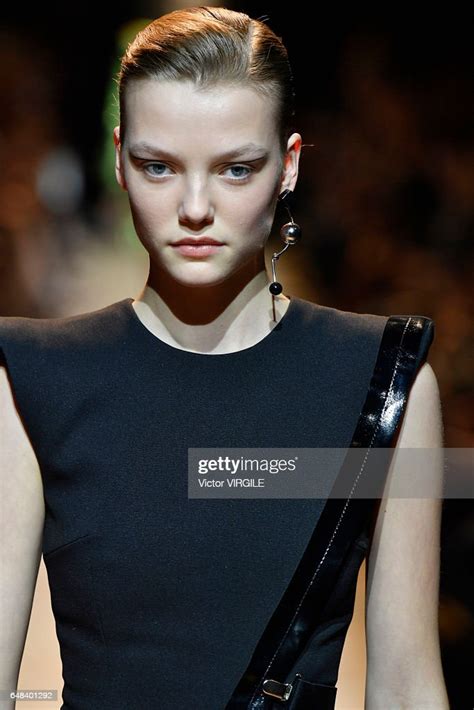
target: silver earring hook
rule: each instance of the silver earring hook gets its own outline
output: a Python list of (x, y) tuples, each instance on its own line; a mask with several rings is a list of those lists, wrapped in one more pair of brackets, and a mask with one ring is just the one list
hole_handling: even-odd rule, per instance
[(294, 222), (289, 206), (287, 202), (287, 198), (293, 193), (290, 189), (286, 189), (279, 195), (278, 200), (283, 203), (283, 205), (287, 211), (289, 215), (292, 224), (294, 224)]

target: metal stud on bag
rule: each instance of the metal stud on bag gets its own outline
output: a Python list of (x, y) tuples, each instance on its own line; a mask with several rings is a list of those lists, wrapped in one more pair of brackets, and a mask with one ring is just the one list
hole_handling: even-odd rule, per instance
[[(273, 679), (266, 679), (263, 683), (262, 688), (262, 692), (266, 695), (281, 701), (287, 701), (290, 697), (293, 687), (293, 683), (282, 683)], [(297, 673), (294, 680), (302, 675)]]

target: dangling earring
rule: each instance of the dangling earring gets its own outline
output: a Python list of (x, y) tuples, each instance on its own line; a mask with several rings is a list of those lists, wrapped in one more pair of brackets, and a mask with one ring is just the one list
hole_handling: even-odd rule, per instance
[(301, 239), (302, 233), (301, 227), (293, 221), (293, 218), (289, 209), (287, 201), (288, 197), (293, 194), (291, 190), (286, 189), (278, 196), (278, 201), (283, 203), (289, 214), (291, 222), (284, 224), (280, 230), (280, 234), (286, 246), (279, 252), (273, 254), (272, 259), (272, 276), (273, 280), (269, 286), (269, 290), (272, 295), (273, 315), (273, 320), (276, 321), (274, 296), (279, 295), (282, 291), (282, 285), (277, 281), (276, 272), (276, 262), (279, 258), (290, 246), (295, 244)]

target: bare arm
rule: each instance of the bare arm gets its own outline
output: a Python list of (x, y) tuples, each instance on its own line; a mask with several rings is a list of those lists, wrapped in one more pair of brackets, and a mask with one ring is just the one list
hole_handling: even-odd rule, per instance
[[(36, 457), (17, 411), (5, 367), (0, 367), (0, 690), (16, 690), (28, 627), (41, 554), (44, 517), (44, 505), (42, 481), (39, 467)], [(1, 707), (10, 710), (15, 707), (15, 702), (0, 702)]]
[(450, 710), (443, 676), (440, 653), (438, 619), (440, 531), (442, 503), (443, 463), (441, 453), (443, 445), (443, 428), (439, 392), (436, 377), (430, 365), (426, 362), (420, 370), (411, 389), (404, 418), (395, 448), (427, 448), (440, 450), (439, 464), (429, 471), (434, 498), (386, 498), (390, 491), (390, 486), (401, 474), (396, 455), (390, 468), (382, 501), (378, 511), (366, 568), (366, 612), (367, 668), (365, 710), (399, 710), (403, 709)]

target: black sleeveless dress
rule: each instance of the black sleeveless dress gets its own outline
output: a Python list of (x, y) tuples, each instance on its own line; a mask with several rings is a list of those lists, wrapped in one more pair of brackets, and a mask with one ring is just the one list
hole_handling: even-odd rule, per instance
[[(382, 446), (390, 446), (416, 372), (426, 356), (433, 337), (434, 322), (423, 316), (383, 316), (347, 312), (315, 304), (293, 296), (282, 320), (269, 335), (250, 348), (222, 355), (198, 354), (172, 347), (159, 339), (139, 320), (129, 297), (96, 311), (66, 318), (44, 319), (0, 317), (0, 347), (20, 414), (41, 467), (46, 510), (43, 549), (63, 667), (63, 708), (67, 710), (221, 710), (233, 708), (334, 707), (339, 664), (347, 629), (352, 617), (357, 574), (368, 547), (367, 525), (370, 505), (345, 528), (325, 499), (189, 499), (188, 494), (188, 447), (346, 447), (362, 445), (375, 432)], [(383, 421), (384, 403), (390, 391), (398, 396), (402, 406)], [(337, 526), (340, 544), (324, 547)], [(311, 577), (319, 561), (317, 580)]]

